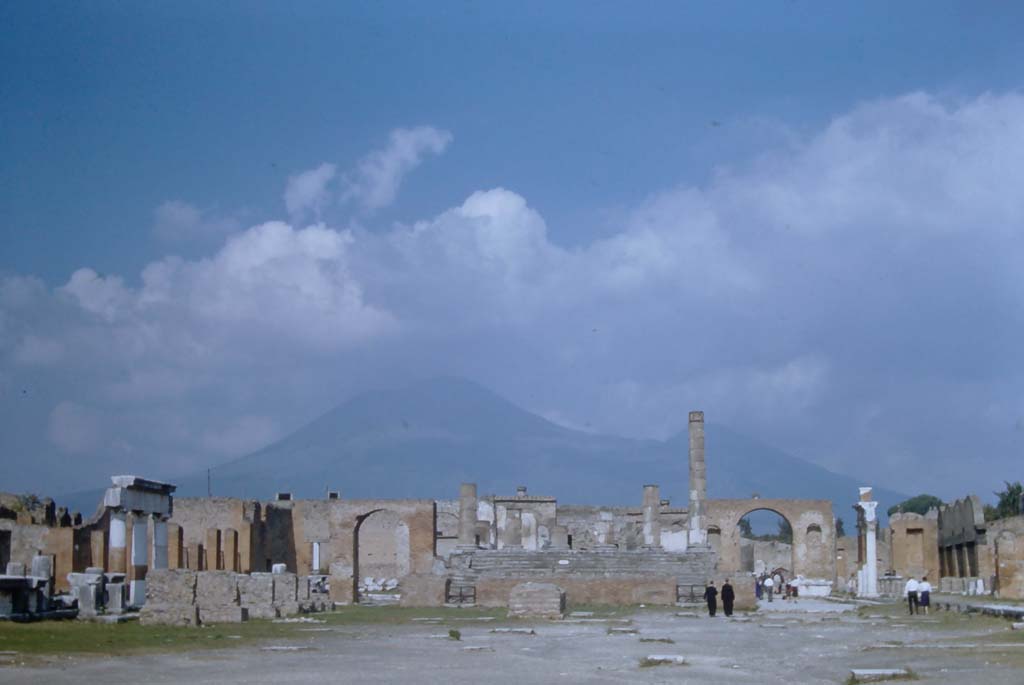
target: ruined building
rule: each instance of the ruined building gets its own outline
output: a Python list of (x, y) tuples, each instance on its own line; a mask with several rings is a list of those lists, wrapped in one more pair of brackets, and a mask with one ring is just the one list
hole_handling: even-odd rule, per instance
[(148, 605), (152, 619), (172, 623), (196, 623), (205, 620), (244, 620), (247, 616), (278, 615), (316, 604), (317, 592), (337, 603), (392, 601), (407, 605), (470, 604), (505, 607), (523, 583), (557, 584), (573, 603), (670, 604), (699, 598), (708, 579), (735, 578), (739, 604), (752, 601), (754, 583), (737, 580), (754, 572), (751, 548), (741, 539), (738, 521), (755, 510), (771, 510), (788, 520), (793, 532), (792, 545), (778, 551), (790, 578), (800, 578), (805, 594), (828, 594), (836, 575), (835, 534), (832, 506), (828, 500), (758, 499), (708, 499), (702, 411), (689, 413), (689, 500), (681, 507), (660, 497), (658, 484), (645, 485), (638, 493), (638, 507), (560, 506), (554, 497), (533, 494), (523, 487), (511, 495), (480, 495), (474, 483), (461, 484), (458, 500), (348, 500), (333, 492), (324, 499), (294, 499), (286, 492), (264, 502), (231, 498), (172, 498), (173, 486), (131, 477), (116, 477), (99, 511), (87, 521), (64, 528), (50, 527), (29, 545), (19, 529), (6, 548), (7, 560), (28, 553), (53, 555), (58, 585), (69, 590), (71, 582), (114, 585), (129, 606)]

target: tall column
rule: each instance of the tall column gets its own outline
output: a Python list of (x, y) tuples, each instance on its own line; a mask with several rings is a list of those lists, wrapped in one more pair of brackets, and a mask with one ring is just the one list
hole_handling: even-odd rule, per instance
[(158, 515), (153, 515), (153, 548), (152, 569), (167, 569), (169, 555), (168, 526), (167, 521)]
[(130, 582), (129, 591), (129, 601), (132, 606), (142, 606), (145, 602), (145, 579), (148, 568), (149, 550), (149, 541), (147, 516), (142, 514), (133, 514), (132, 529), (131, 564), (133, 568), (133, 578)]
[(113, 573), (126, 573), (126, 513), (122, 510), (111, 510), (109, 522), (109, 543), (108, 548), (107, 571)]
[(689, 416), (688, 428), (689, 440), (689, 545), (706, 544), (705, 503), (707, 496), (707, 491), (705, 451), (704, 416), (703, 411), (690, 411)]
[(661, 543), (660, 518), (660, 500), (659, 487), (655, 485), (644, 485), (643, 494), (643, 531), (644, 545), (650, 547), (660, 547)]
[(860, 490), (860, 500), (857, 505), (863, 513), (865, 525), (865, 556), (863, 570), (863, 585), (860, 594), (867, 597), (878, 597), (877, 574), (877, 546), (876, 542), (877, 526), (876, 508), (878, 503), (871, 500), (872, 494), (872, 488), (863, 486)]
[(458, 542), (459, 546), (476, 547), (476, 528), (478, 503), (477, 494), (477, 487), (475, 483), (462, 483), (460, 487), (460, 502), (458, 536)]

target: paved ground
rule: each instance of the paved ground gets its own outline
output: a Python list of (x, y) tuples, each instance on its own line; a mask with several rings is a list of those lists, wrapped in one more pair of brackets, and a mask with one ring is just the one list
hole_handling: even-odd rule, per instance
[[(438, 623), (420, 621), (397, 625), (338, 626), (306, 624), (296, 627), (293, 639), (231, 649), (119, 658), (57, 657), (20, 666), (0, 667), (0, 682), (7, 683), (205, 683), (444, 683), (448, 685), (554, 682), (559, 683), (845, 683), (851, 668), (911, 668), (925, 683), (1024, 684), (1024, 636), (1003, 619), (946, 613), (940, 616), (905, 617), (900, 605), (836, 613), (845, 607), (815, 600), (780, 606), (786, 612), (764, 610), (740, 619), (680, 617), (670, 610), (643, 610), (622, 613), (610, 621), (516, 622), (460, 621), (448, 615)], [(641, 659), (650, 654), (684, 655), (688, 665), (640, 668)], [(536, 635), (490, 631), (506, 626), (534, 628)], [(449, 628), (461, 630), (461, 641), (448, 639)], [(674, 643), (640, 641), (666, 638)], [(801, 603), (809, 611), (795, 611)]]

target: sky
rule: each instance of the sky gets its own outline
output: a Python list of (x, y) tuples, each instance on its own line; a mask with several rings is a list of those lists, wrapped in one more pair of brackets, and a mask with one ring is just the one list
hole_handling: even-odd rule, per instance
[(1024, 263), (1024, 8), (1010, 3), (815, 3), (797, 1), (757, 3), (481, 3), (41, 2), (0, 4), (0, 445), (0, 489), (56, 493), (101, 485), (112, 472), (170, 478), (247, 454), (361, 392), (441, 375), (463, 375), (564, 426), (611, 434), (663, 438), (685, 429), (689, 409), (809, 460), (872, 484), (952, 498), (989, 493), (1022, 476)]

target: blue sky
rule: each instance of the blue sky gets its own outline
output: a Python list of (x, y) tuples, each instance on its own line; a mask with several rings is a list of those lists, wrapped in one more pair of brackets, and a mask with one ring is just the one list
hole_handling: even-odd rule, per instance
[[(908, 478), (949, 497), (968, 487), (984, 492), (1019, 474), (1020, 370), (1020, 188), (1024, 9), (1007, 3), (650, 3), (632, 11), (612, 3), (35, 3), (0, 6), (0, 246), (0, 324), (0, 379), (5, 385), (0, 463), (38, 458), (10, 487), (32, 487), (58, 463), (79, 474), (138, 466), (167, 477), (246, 452), (362, 389), (438, 373), (468, 375), (553, 420), (615, 433), (663, 436), (683, 427), (688, 402), (796, 454), (845, 472), (884, 471), (901, 490)], [(950, 424), (955, 414), (979, 430), (971, 441)], [(279, 306), (281, 326), (256, 321)], [(952, 483), (967, 457), (972, 479)]]

